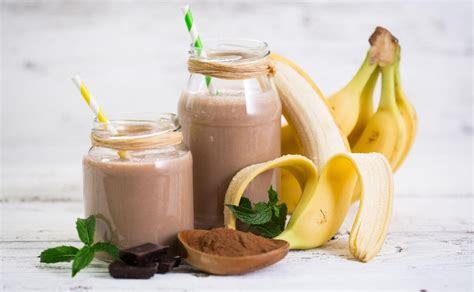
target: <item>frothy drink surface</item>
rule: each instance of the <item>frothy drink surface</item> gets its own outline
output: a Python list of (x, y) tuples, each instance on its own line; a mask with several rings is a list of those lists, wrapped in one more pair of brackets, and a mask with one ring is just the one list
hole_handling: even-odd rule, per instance
[(189, 151), (180, 151), (169, 157), (162, 157), (157, 160), (146, 157), (141, 161), (129, 162), (109, 159), (101, 156), (86, 156), (83, 161), (84, 179), (84, 196), (86, 217), (92, 214), (97, 216), (96, 240), (112, 242), (120, 248), (127, 248), (149, 242), (174, 246), (177, 232), (193, 228), (192, 164), (192, 159)]
[[(241, 169), (249, 165), (273, 159), (281, 155), (280, 145), (281, 107), (278, 97), (271, 91), (261, 93), (245, 94), (241, 91), (219, 90), (219, 95), (213, 96), (202, 93), (196, 93), (184, 92), (180, 100), (178, 112), (185, 143), (191, 150), (193, 157), (194, 197), (195, 227), (204, 229), (223, 226), (223, 203), (226, 190), (233, 176)], [(246, 194), (253, 202), (267, 201), (267, 188), (278, 183), (278, 177), (273, 170), (256, 178), (247, 189)]]

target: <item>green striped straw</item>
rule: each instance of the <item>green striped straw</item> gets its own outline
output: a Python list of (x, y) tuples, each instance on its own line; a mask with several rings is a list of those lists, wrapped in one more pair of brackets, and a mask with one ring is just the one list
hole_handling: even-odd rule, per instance
[[(204, 57), (208, 57), (207, 56), (204, 50), (202, 50), (203, 46), (202, 47), (202, 42), (195, 23), (192, 14), (191, 10), (189, 9), (189, 5), (185, 5), (187, 6), (182, 7), (182, 10), (187, 28), (191, 38), (191, 41), (194, 47), (197, 48), (202, 49), (199, 52), (200, 56)], [(205, 76), (206, 85), (207, 85), (209, 91), (212, 95), (216, 95), (217, 93), (216, 89), (215, 88), (211, 82), (212, 78), (209, 76)]]

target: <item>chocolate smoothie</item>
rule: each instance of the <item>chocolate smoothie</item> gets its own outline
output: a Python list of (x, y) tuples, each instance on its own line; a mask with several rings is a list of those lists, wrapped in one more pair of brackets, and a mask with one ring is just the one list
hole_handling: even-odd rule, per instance
[[(281, 103), (273, 90), (252, 93), (228, 89), (219, 89), (219, 95), (213, 96), (203, 92), (198, 93), (184, 92), (179, 103), (178, 112), (185, 143), (191, 150), (193, 157), (194, 196), (195, 228), (207, 228), (223, 226), (223, 203), (226, 190), (233, 176), (244, 167), (257, 163), (271, 160), (280, 156), (280, 133)], [(267, 190), (272, 183), (276, 188), (279, 180), (277, 171), (270, 171), (255, 178), (245, 193), (253, 202), (268, 201)]]
[[(110, 242), (123, 249), (147, 243), (154, 243), (175, 246), (176, 234), (180, 231), (193, 228), (192, 156), (189, 150), (182, 142), (182, 134), (175, 131), (179, 125), (173, 125), (170, 121), (173, 115), (153, 117), (160, 122), (143, 120), (117, 122), (117, 127), (121, 131), (119, 135), (111, 137), (105, 136), (107, 144), (120, 140), (129, 142), (131, 148), (146, 144), (146, 148), (126, 151), (126, 158), (120, 158), (116, 150), (108, 148), (104, 145), (93, 146), (83, 160), (84, 198), (85, 216), (95, 215), (97, 220), (95, 239), (101, 241)], [(173, 142), (168, 138), (164, 139), (163, 135), (179, 139)], [(99, 131), (93, 133), (104, 134)]]

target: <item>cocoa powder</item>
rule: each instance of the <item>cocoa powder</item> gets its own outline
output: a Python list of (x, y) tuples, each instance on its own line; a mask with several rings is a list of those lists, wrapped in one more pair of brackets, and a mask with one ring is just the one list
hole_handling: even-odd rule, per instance
[(253, 234), (225, 228), (217, 228), (211, 230), (204, 235), (189, 238), (188, 242), (191, 247), (206, 253), (222, 256), (234, 257), (254, 255), (265, 253), (278, 248), (282, 246), (286, 242), (279, 240), (273, 240), (264, 238)]

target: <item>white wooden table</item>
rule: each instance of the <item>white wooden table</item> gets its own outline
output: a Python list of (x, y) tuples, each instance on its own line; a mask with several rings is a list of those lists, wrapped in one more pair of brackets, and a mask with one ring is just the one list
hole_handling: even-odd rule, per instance
[(350, 218), (338, 237), (321, 248), (309, 251), (291, 252), (282, 262), (263, 270), (243, 276), (220, 277), (207, 275), (183, 266), (176, 272), (141, 281), (115, 280), (109, 277), (105, 264), (98, 261), (72, 279), (69, 264), (41, 265), (37, 257), (43, 249), (63, 244), (79, 245), (74, 227), (75, 218), (82, 217), (81, 157), (88, 150), (91, 116), (68, 77), (80, 73), (108, 112), (176, 111), (176, 104), (187, 77), (186, 60), (189, 40), (181, 16), (180, 7), (185, 1), (68, 1), (0, 1), (1, 89), (0, 116), (0, 206), (0, 287), (8, 291), (37, 290), (155, 290), (159, 288), (175, 291), (241, 289), (357, 289), (378, 291), (388, 289), (473, 291), (473, 233), (472, 146), (473, 142), (472, 109), (472, 3), (463, 0), (281, 1), (191, 1), (193, 12), (203, 37), (240, 37), (266, 40), (273, 51), (292, 59), (304, 68), (327, 95), (337, 91), (353, 76), (368, 48), (367, 39), (377, 24), (387, 27), (399, 38), (403, 49), (402, 76), (406, 92), (417, 109), (420, 123), (417, 140), (406, 162), (395, 176), (396, 193), (393, 219), (386, 243), (380, 255), (365, 265), (350, 258), (347, 246)]
[(421, 198), (412, 196), (396, 198), (393, 218), (387, 240), (379, 256), (365, 264), (354, 260), (349, 254), (347, 242), (351, 222), (347, 222), (336, 238), (320, 248), (306, 251), (293, 251), (282, 261), (261, 271), (239, 276), (213, 276), (202, 273), (184, 265), (174, 272), (156, 276), (149, 280), (117, 280), (110, 277), (105, 263), (94, 261), (92, 265), (79, 273), (75, 278), (71, 278), (70, 264), (40, 264), (37, 257), (43, 249), (62, 244), (79, 245), (74, 228), (75, 217), (82, 217), (82, 201), (48, 201), (34, 200), (22, 202), (2, 202), (2, 229), (0, 242), (1, 262), (1, 281), (5, 291), (40, 290), (66, 290), (81, 291), (133, 289), (148, 290), (160, 289), (178, 291), (210, 289), (276, 289), (291, 290), (299, 288), (312, 289), (355, 289), (372, 290), (398, 289), (415, 291), (432, 290), (472, 291), (473, 258), (472, 196)]

